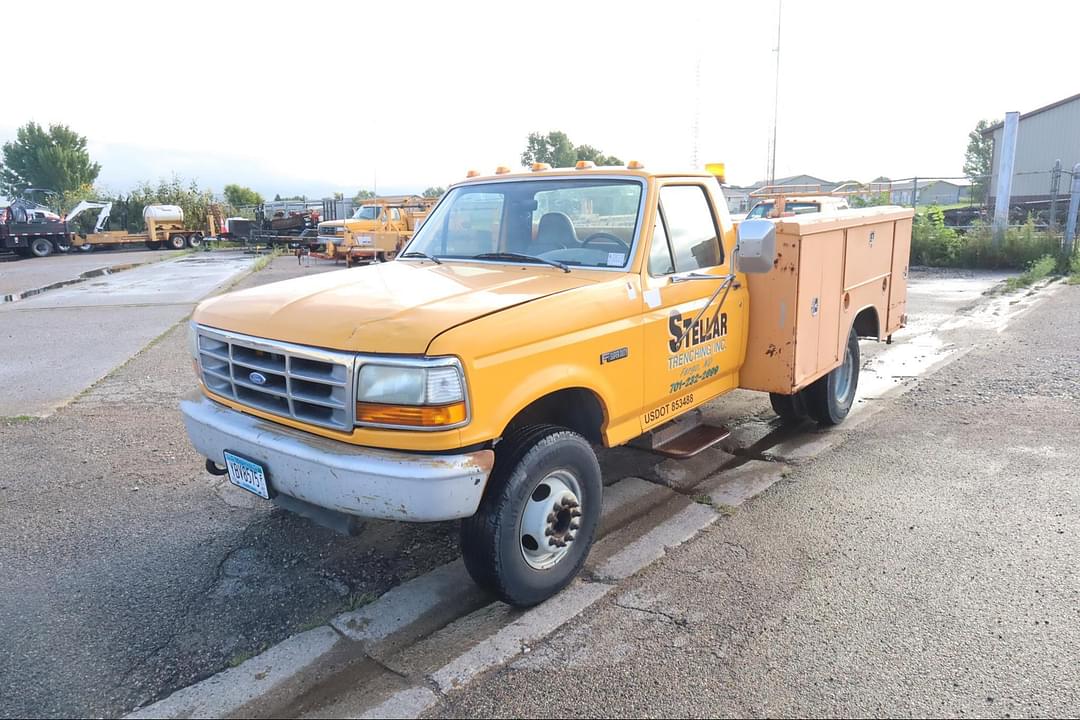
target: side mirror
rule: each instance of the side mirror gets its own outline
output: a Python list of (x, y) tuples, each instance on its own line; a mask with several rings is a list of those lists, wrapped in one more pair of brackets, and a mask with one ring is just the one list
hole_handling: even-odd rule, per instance
[(747, 273), (766, 273), (773, 269), (776, 251), (776, 232), (774, 223), (770, 220), (756, 219), (742, 221), (738, 226), (737, 231), (736, 262), (737, 270)]

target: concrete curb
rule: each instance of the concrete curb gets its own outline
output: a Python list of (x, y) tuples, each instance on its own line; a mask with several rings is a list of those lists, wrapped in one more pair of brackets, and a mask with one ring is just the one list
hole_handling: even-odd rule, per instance
[(77, 278), (52, 283), (41, 287), (3, 295), (0, 299), (0, 304), (16, 302), (23, 299), (31, 297), (53, 290), (84, 282), (89, 279), (105, 276), (166, 260), (172, 258), (164, 258), (157, 260), (151, 260), (144, 263), (128, 263), (98, 268), (81, 273)]
[(230, 668), (196, 684), (180, 690), (162, 700), (131, 713), (126, 718), (224, 717), (235, 713), (246, 704), (275, 690), (292, 681), (319, 660), (335, 649), (341, 638), (331, 627), (323, 626), (294, 636), (234, 668)]

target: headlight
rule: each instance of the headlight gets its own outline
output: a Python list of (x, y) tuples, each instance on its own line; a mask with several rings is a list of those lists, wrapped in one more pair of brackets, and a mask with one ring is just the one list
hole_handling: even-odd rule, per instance
[(468, 418), (463, 372), (457, 359), (436, 359), (429, 362), (394, 364), (364, 363), (357, 377), (356, 416), (357, 425), (421, 429), (444, 429), (464, 424)]

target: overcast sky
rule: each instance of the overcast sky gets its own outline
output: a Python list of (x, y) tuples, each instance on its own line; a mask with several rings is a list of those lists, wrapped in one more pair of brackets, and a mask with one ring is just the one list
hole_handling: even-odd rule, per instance
[[(219, 190), (227, 181), (249, 185), (266, 194), (352, 192), (378, 184), (381, 193), (457, 182), (470, 167), (490, 171), (502, 163), (516, 166), (528, 132), (562, 129), (575, 141), (665, 170), (691, 166), (694, 118), (698, 116), (698, 162), (724, 161), (731, 182), (745, 185), (764, 176), (773, 111), (777, 2), (542, 2), (334, 3), (50, 2), (47, 10), (2, 23), (9, 70), (0, 109), (0, 141), (28, 120), (65, 123), (88, 137), (92, 156), (102, 164), (101, 186), (124, 192), (136, 181), (178, 174)], [(784, 0), (782, 24), (777, 176), (806, 172), (831, 180), (961, 174), (966, 135), (980, 118), (999, 118), (1010, 109), (1025, 112), (1080, 91), (1074, 79), (1075, 50), (1066, 29), (1078, 27), (1080, 4), (1054, 2), (998, 3), (908, 0), (902, 3)], [(700, 62), (700, 92), (695, 91), (695, 66)]]

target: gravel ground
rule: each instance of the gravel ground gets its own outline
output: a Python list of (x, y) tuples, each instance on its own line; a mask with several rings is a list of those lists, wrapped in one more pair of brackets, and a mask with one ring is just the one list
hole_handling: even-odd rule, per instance
[[(456, 556), (456, 523), (416, 526), (370, 522), (359, 537), (346, 538), (284, 513), (204, 472), (203, 462), (189, 446), (175, 405), (194, 384), (182, 324), (51, 417), (20, 422), (0, 421), (0, 447), (6, 449), (0, 471), (0, 547), (11, 548), (0, 557), (0, 717), (43, 716), (113, 716), (151, 702), (237, 662)], [(620, 448), (600, 455), (606, 483), (631, 474), (674, 483), (694, 474), (704, 478), (710, 468), (673, 468), (634, 448)], [(769, 415), (767, 400), (758, 394), (738, 392), (706, 413), (720, 422)], [(293, 257), (280, 257), (266, 269), (241, 281), (241, 287), (335, 269), (327, 264), (300, 268)]]
[(1080, 542), (1080, 473), (1077, 469), (1080, 397), (1080, 287), (1064, 287), (1002, 332), (983, 333), (974, 349), (866, 421), (835, 448), (793, 471), (784, 481), (647, 570), (578, 620), (509, 665), (450, 698), (431, 714), (444, 717), (969, 716), (1076, 716), (1080, 711), (1080, 577), (1075, 563)]
[[(189, 446), (176, 405), (194, 383), (182, 324), (50, 418), (0, 423), (0, 548), (0, 716), (115, 716), (206, 677), (342, 610), (370, 599), (404, 580), (456, 556), (456, 525), (413, 526), (371, 522), (360, 537), (346, 538), (279, 511), (205, 473), (202, 461)], [(281, 257), (272, 266), (241, 281), (239, 288), (335, 268), (331, 264), (299, 269), (294, 258)]]

